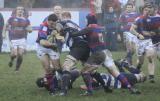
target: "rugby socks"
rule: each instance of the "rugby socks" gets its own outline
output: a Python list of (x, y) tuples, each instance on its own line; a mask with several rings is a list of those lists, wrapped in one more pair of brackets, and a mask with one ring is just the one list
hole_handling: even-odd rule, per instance
[(45, 77), (47, 80), (48, 85), (49, 87), (50, 93), (55, 93), (55, 89), (54, 80), (55, 77), (51, 74), (46, 74)]
[(70, 72), (66, 71), (64, 71), (62, 77), (62, 82), (61, 86), (62, 94), (63, 92), (65, 96), (67, 93), (68, 87), (70, 82), (71, 76)]
[(90, 74), (91, 73), (82, 73), (82, 76), (85, 83), (87, 87), (87, 92), (91, 94), (92, 94), (93, 90), (92, 85), (92, 78)]
[(129, 89), (131, 88), (131, 87), (130, 83), (129, 83), (127, 78), (122, 74), (118, 74), (120, 75), (116, 78), (122, 83), (123, 86)]
[(135, 74), (139, 74), (141, 71), (140, 70), (136, 68), (131, 67), (127, 69), (129, 70), (128, 71), (131, 73)]
[(92, 78), (95, 78), (97, 82), (101, 84), (104, 89), (105, 92), (109, 93), (110, 92), (111, 94), (112, 90), (113, 89), (111, 89), (107, 86), (105, 86), (105, 83), (101, 75), (99, 74), (101, 73), (96, 72), (90, 76), (94, 77)]
[(10, 60), (8, 65), (10, 66), (8, 67), (12, 67), (14, 59), (17, 57), (15, 56), (10, 56)]
[(80, 76), (80, 74), (78, 70), (72, 70), (71, 73), (71, 80), (69, 86), (69, 88), (72, 88), (72, 85), (75, 80)]
[(155, 75), (149, 75), (149, 79), (151, 83), (155, 83), (154, 76)]
[(137, 66), (137, 69), (140, 70), (142, 66), (143, 65), (139, 63)]
[(16, 65), (16, 69), (14, 70), (18, 71), (22, 63), (23, 59), (23, 57), (22, 56), (18, 56), (17, 58)]
[(126, 58), (129, 63), (132, 64), (132, 57), (134, 53), (130, 51), (128, 53), (127, 51), (127, 55)]
[(92, 77), (96, 79), (96, 81), (102, 85), (104, 88), (105, 84), (105, 83), (103, 79), (100, 74), (101, 73), (96, 72), (90, 76), (92, 76)]

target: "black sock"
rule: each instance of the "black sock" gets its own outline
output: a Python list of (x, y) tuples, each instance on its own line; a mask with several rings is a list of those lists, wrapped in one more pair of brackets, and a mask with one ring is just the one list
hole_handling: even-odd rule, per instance
[(82, 76), (85, 83), (87, 87), (87, 91), (91, 93), (92, 93), (93, 88), (92, 87), (92, 78), (90, 74), (91, 73), (82, 73)]
[(17, 59), (16, 66), (16, 70), (20, 70), (19, 69), (22, 63), (23, 59), (23, 57), (22, 56), (18, 56)]
[(149, 75), (149, 79), (154, 79), (154, 75)]
[(72, 70), (71, 73), (71, 85), (80, 75), (80, 74), (78, 70)]
[(13, 62), (16, 57), (17, 56), (10, 56), (10, 62)]
[(99, 74), (101, 73), (96, 72), (95, 73), (91, 75), (91, 76), (95, 78), (98, 83), (100, 83), (104, 88), (105, 84), (105, 83), (101, 75)]
[(132, 64), (132, 57), (134, 53), (129, 51), (128, 53), (127, 51), (127, 55), (126, 58), (129, 63)]
[(140, 70), (142, 66), (142, 64), (138, 64), (137, 66), (137, 70), (138, 68)]
[(64, 71), (62, 77), (62, 81), (61, 88), (62, 92), (67, 93), (68, 87), (70, 82), (71, 76), (70, 72), (66, 71)]

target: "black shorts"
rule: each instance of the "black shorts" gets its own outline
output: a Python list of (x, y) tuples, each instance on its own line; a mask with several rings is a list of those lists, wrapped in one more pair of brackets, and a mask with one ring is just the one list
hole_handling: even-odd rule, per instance
[(103, 51), (98, 51), (100, 52), (92, 53), (90, 57), (88, 58), (87, 63), (93, 65), (101, 65), (105, 60), (106, 55), (105, 54)]
[(69, 54), (78, 60), (82, 62), (86, 62), (89, 56), (90, 52), (90, 47), (89, 49), (88, 45), (84, 45), (84, 46), (77, 47), (79, 46), (73, 47), (71, 48)]

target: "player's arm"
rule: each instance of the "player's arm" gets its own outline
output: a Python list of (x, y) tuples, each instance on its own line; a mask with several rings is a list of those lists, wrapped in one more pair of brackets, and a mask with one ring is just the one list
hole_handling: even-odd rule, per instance
[(32, 32), (32, 27), (29, 20), (27, 18), (28, 26), (26, 27), (26, 31), (30, 33)]
[(57, 47), (55, 43), (50, 42), (47, 37), (49, 37), (47, 35), (47, 31), (44, 31), (43, 29), (39, 31), (38, 36), (39, 40), (39, 44), (43, 46), (44, 47), (48, 48), (55, 49), (55, 47)]
[(9, 31), (7, 29), (9, 28), (9, 24), (7, 22), (6, 25), (5, 23), (3, 27), (2, 34), (3, 38), (7, 38), (6, 32)]
[(26, 27), (26, 31), (30, 33), (32, 32), (32, 27), (33, 26), (29, 25)]
[(137, 27), (137, 25), (136, 24), (132, 24), (130, 30), (130, 32), (136, 36), (140, 39), (144, 39), (144, 36), (140, 34), (136, 31)]
[(151, 31), (142, 31), (143, 35), (147, 36), (151, 36), (156, 34), (155, 33)]
[(52, 48), (56, 46), (56, 44), (52, 43), (47, 40), (43, 39), (40, 40), (40, 45), (41, 45), (47, 48)]
[(84, 28), (86, 29), (82, 29), (81, 31), (73, 33), (71, 36), (74, 37), (85, 35), (86, 35), (91, 32), (91, 28)]

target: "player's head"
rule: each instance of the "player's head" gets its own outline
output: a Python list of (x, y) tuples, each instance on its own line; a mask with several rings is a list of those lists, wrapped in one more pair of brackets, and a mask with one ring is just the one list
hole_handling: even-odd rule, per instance
[(56, 24), (57, 24), (58, 18), (56, 15), (57, 14), (52, 14), (48, 16), (48, 21), (47, 19), (48, 27), (53, 28), (55, 28)]
[(95, 15), (93, 14), (89, 14), (86, 16), (87, 22), (87, 26), (90, 24), (97, 24), (97, 19)]
[(25, 8), (22, 6), (17, 6), (16, 9), (16, 16), (24, 16)]
[(66, 11), (62, 13), (62, 20), (68, 20), (69, 19), (70, 21), (71, 17), (71, 13)]
[(155, 14), (156, 7), (151, 4), (149, 4), (149, 8), (150, 8), (149, 14), (150, 16), (154, 16), (156, 13)]
[(15, 17), (18, 16), (28, 18), (29, 14), (29, 13), (24, 7), (19, 5), (19, 6), (16, 7), (12, 12), (11, 16)]
[(44, 87), (45, 85), (44, 78), (38, 78), (36, 82), (36, 85), (40, 88)]
[(56, 5), (55, 7), (54, 5), (53, 11), (59, 18), (61, 16), (62, 8), (60, 5)]
[(147, 4), (143, 6), (142, 9), (142, 14), (145, 16), (149, 15), (151, 10), (151, 8), (152, 6), (148, 4)]
[(127, 3), (126, 6), (126, 12), (132, 12), (133, 10), (133, 4), (129, 3)]

